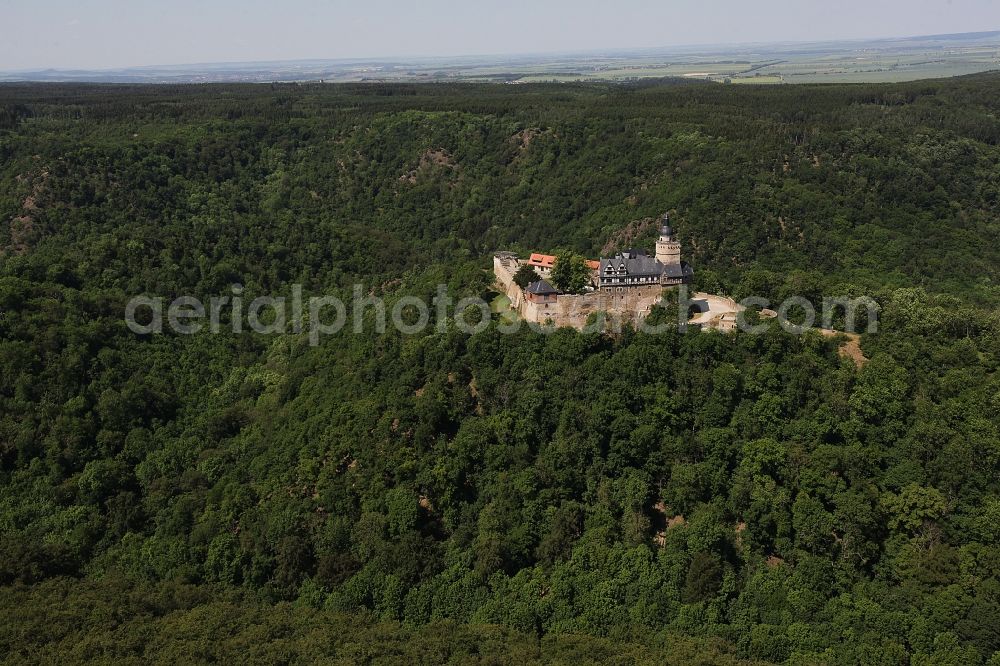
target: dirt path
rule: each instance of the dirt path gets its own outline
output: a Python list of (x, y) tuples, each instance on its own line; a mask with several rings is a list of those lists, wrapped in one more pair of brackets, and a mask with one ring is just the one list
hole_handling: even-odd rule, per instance
[(851, 359), (859, 369), (869, 361), (863, 354), (860, 345), (860, 335), (853, 333), (848, 333), (827, 329), (819, 329), (822, 334), (827, 337), (834, 337), (840, 335), (847, 337), (847, 341), (841, 344), (838, 350), (840, 356)]

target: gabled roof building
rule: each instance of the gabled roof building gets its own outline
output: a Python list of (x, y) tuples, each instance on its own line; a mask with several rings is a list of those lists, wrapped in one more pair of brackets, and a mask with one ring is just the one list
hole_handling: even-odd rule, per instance
[(693, 278), (693, 271), (688, 263), (681, 261), (681, 245), (675, 236), (667, 213), (662, 220), (659, 239), (656, 244), (656, 256), (649, 256), (644, 250), (630, 249), (619, 253), (612, 257), (601, 259), (598, 272), (598, 288), (604, 292), (622, 293), (627, 289), (639, 287), (662, 287), (690, 283)]
[(552, 255), (547, 255), (539, 253), (532, 253), (526, 263), (536, 269), (540, 274), (545, 275), (551, 273), (556, 261), (556, 257)]

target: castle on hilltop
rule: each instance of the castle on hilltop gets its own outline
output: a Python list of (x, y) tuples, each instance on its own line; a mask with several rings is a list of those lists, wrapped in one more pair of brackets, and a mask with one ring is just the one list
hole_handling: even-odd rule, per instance
[(693, 276), (693, 271), (689, 264), (681, 260), (681, 245), (673, 232), (668, 212), (662, 219), (655, 257), (651, 257), (643, 250), (631, 249), (621, 252), (610, 258), (602, 258), (599, 263), (596, 287), (607, 293), (624, 293), (627, 289), (657, 285), (665, 287), (691, 283)]
[[(665, 288), (692, 283), (693, 271), (689, 264), (681, 260), (681, 245), (674, 233), (668, 213), (662, 218), (654, 257), (641, 249), (630, 249), (618, 252), (613, 256), (585, 262), (591, 274), (590, 283), (581, 294), (561, 294), (550, 282), (556, 260), (554, 256), (535, 253), (522, 262), (515, 253), (501, 252), (494, 255), (494, 271), (499, 285), (510, 300), (512, 309), (527, 321), (582, 328), (592, 313), (601, 312), (633, 319), (643, 319), (661, 299)], [(529, 284), (523, 289), (514, 282), (514, 274), (524, 266), (532, 267), (541, 279)]]

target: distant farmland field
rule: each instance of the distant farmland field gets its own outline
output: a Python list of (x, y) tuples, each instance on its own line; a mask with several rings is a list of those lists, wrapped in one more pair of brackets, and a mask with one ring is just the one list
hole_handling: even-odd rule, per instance
[[(584, 71), (578, 66), (570, 70), (571, 63), (566, 63), (550, 72), (532, 72), (518, 78), (517, 82), (617, 81), (667, 77), (696, 78), (738, 84), (765, 84), (835, 82), (898, 82), (928, 78), (937, 78), (976, 73), (1000, 68), (1000, 50), (991, 53), (975, 52), (897, 54), (889, 53), (857, 55), (819, 56), (799, 56), (776, 62), (692, 62), (606, 67), (592, 67), (592, 71)], [(557, 71), (564, 66), (567, 71)]]
[(0, 73), (0, 81), (90, 81), (127, 83), (150, 82), (232, 82), (291, 81), (356, 82), (452, 81), (508, 83), (567, 82), (585, 81), (618, 82), (666, 78), (702, 79), (724, 83), (778, 84), (828, 82), (895, 82), (970, 74), (1000, 69), (1000, 31), (875, 40), (685, 47), (551, 54), (356, 61), (314, 61), (150, 67), (108, 71), (57, 70)]

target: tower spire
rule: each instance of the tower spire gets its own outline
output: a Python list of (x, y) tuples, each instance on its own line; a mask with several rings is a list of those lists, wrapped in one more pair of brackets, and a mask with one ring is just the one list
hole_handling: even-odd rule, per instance
[(660, 232), (660, 236), (666, 238), (670, 238), (673, 236), (673, 232), (670, 219), (670, 213), (668, 212), (664, 214), (664, 215), (661, 221)]
[(670, 266), (679, 266), (681, 263), (681, 246), (675, 237), (670, 221), (670, 217), (669, 212), (664, 215), (661, 222), (659, 239), (656, 244), (656, 258), (660, 263)]

